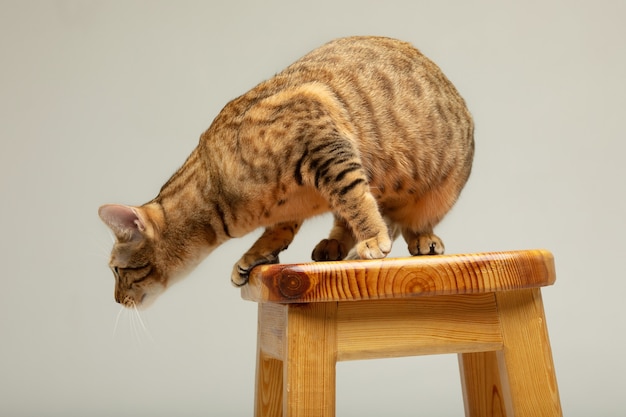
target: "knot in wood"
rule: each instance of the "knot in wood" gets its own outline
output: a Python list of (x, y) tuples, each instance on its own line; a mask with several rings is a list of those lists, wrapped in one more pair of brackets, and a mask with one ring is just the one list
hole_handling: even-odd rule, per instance
[(278, 289), (283, 297), (291, 299), (303, 296), (310, 288), (310, 278), (305, 274), (290, 270), (282, 273), (278, 282)]

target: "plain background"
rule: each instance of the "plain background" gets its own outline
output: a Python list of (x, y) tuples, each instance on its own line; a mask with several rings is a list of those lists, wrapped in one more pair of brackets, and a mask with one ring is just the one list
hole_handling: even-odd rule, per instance
[[(411, 41), (436, 62), (461, 91), (475, 117), (477, 150), (472, 177), (456, 207), (437, 230), (451, 253), (536, 248), (552, 249), (557, 263), (558, 283), (543, 292), (563, 408), (566, 416), (623, 416), (626, 335), (624, 253), (625, 219), (624, 121), (626, 106), (626, 7), (624, 1), (521, 1), (517, 2), (365, 1), (166, 2), (160, 1), (0, 1), (0, 274), (0, 416), (251, 416), (254, 380), (256, 305), (242, 300), (229, 283), (230, 269), (255, 236), (225, 243), (183, 282), (169, 289), (140, 319), (113, 303), (113, 276), (106, 266), (112, 238), (95, 213), (103, 203), (141, 204), (155, 196), (163, 182), (179, 167), (222, 106), (317, 46), (335, 37), (359, 34), (385, 35)], [(454, 355), (338, 364), (338, 416), (460, 416), (463, 412), (457, 365)], [(311, 248), (330, 229), (330, 216), (309, 220), (282, 261), (308, 261)], [(398, 240), (393, 255), (407, 255), (404, 243)]]

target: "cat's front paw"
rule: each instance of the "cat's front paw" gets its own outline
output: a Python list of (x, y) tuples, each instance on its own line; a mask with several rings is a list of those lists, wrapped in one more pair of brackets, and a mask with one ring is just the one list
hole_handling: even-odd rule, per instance
[(314, 261), (336, 261), (344, 259), (348, 251), (338, 240), (334, 239), (324, 239), (318, 243), (314, 249), (311, 256)]
[(278, 256), (274, 254), (263, 257), (252, 257), (249, 255), (244, 256), (233, 268), (231, 275), (231, 284), (236, 287), (241, 287), (247, 284), (250, 273), (254, 267), (264, 264), (272, 264), (280, 262)]
[(415, 236), (407, 242), (409, 251), (413, 256), (426, 255), (440, 255), (444, 253), (445, 247), (441, 239), (437, 236), (431, 233), (425, 233), (423, 234), (419, 234)]
[(233, 268), (231, 275), (231, 284), (235, 287), (240, 287), (244, 286), (248, 282), (251, 269), (245, 268), (237, 264)]
[(357, 243), (356, 247), (356, 251), (360, 259), (378, 259), (383, 258), (391, 251), (392, 241), (386, 233), (385, 234), (381, 234), (376, 237), (364, 240)]

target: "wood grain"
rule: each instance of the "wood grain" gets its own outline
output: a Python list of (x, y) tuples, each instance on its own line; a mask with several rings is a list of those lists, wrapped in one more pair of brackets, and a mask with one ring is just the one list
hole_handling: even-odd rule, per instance
[(339, 303), (337, 317), (338, 361), (351, 360), (452, 353), (497, 350), (503, 348), (494, 294), (485, 294), (446, 296), (399, 300), (376, 300)]
[(286, 305), (271, 303), (259, 303), (258, 314), (257, 346), (266, 356), (282, 360), (284, 352), (284, 340), (288, 311)]
[(505, 398), (500, 380), (500, 372), (498, 366), (498, 360), (496, 351), (462, 353), (458, 355), (463, 392), (465, 413), (466, 417), (506, 417)]
[(454, 255), (430, 256), (350, 261), (265, 265), (253, 269), (248, 284), (242, 287), (241, 294), (244, 299), (260, 302), (297, 303), (400, 298), (439, 295), (472, 294), (524, 288), (534, 288), (553, 284), (555, 280), (554, 258), (550, 252), (543, 250), (517, 251)]
[(264, 266), (253, 269), (249, 284), (241, 290), (244, 298), (259, 302), (255, 416), (272, 416), (333, 417), (335, 410), (335, 369), (337, 361), (448, 353), (458, 353), (460, 365), (466, 416), (471, 417), (561, 417), (562, 413), (541, 297), (540, 287), (555, 283), (554, 259), (549, 252), (542, 250), (341, 262)]
[(562, 412), (543, 305), (540, 289), (525, 289), (525, 290), (502, 292), (496, 293), (496, 301), (498, 306), (504, 345), (503, 350), (497, 352), (498, 364), (507, 413), (506, 415), (520, 417), (524, 416), (561, 417)]
[(322, 417), (333, 416), (335, 412), (336, 346), (336, 315), (337, 303), (317, 303), (313, 304), (290, 305), (287, 326), (285, 333), (284, 384), (283, 390), (284, 402), (284, 415), (291, 417)]
[(283, 361), (267, 356), (263, 351), (258, 350), (257, 354), (256, 373), (255, 400), (255, 406), (254, 415), (268, 417), (281, 417), (283, 414)]

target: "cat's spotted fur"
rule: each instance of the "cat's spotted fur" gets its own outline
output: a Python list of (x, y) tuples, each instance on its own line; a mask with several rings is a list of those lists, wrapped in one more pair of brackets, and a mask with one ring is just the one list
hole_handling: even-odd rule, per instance
[(474, 148), (472, 119), (462, 98), (438, 67), (407, 43), (387, 38), (353, 37), (333, 41), (313, 51), (271, 79), (227, 104), (204, 134), (184, 165), (169, 179), (155, 199), (139, 207), (105, 205), (98, 212), (117, 237), (110, 263), (116, 277), (116, 300), (128, 306), (139, 305), (159, 293), (221, 243), (231, 238), (242, 236), (261, 226), (266, 231), (235, 265), (231, 279), (236, 286), (245, 285), (250, 270), (258, 264), (277, 262), (280, 251), (287, 248), (305, 218), (332, 210), (336, 219), (329, 237), (313, 248), (313, 260), (338, 260), (347, 257), (382, 258), (390, 251), (393, 239), (401, 232), (412, 255), (443, 253), (444, 245), (432, 230), (454, 204), (470, 173)]

